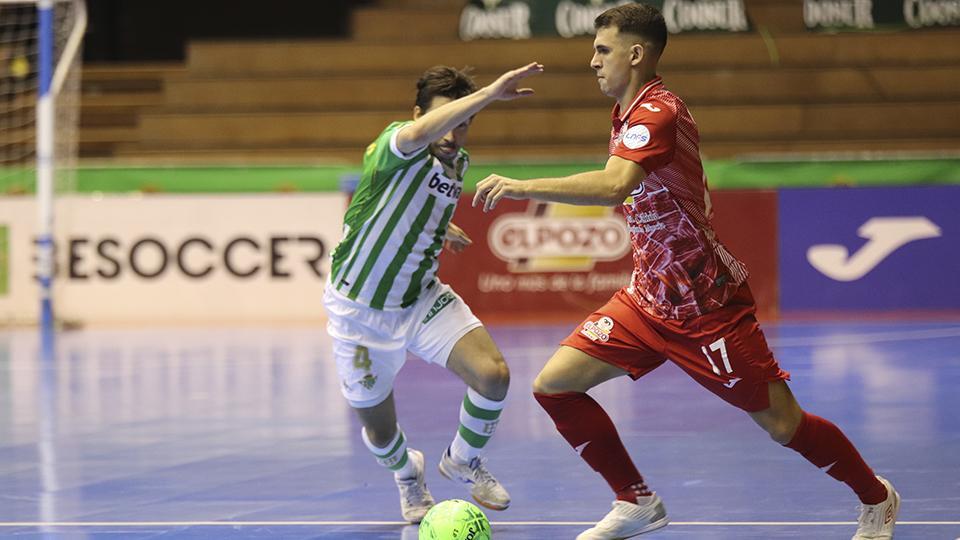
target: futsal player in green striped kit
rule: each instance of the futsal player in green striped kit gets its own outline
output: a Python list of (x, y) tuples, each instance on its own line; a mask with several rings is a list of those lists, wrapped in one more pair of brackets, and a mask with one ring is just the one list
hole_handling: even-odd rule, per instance
[(400, 492), (402, 516), (417, 524), (435, 502), (425, 484), (424, 454), (411, 448), (397, 418), (392, 390), (394, 379), (404, 363), (408, 351), (430, 363), (445, 367), (460, 377), (469, 388), (460, 406), (460, 424), (439, 461), (439, 471), (447, 478), (465, 485), (479, 504), (500, 511), (510, 506), (509, 494), (487, 469), (481, 453), (497, 426), (509, 385), (509, 370), (501, 354), (480, 321), (450, 287), (437, 279), (438, 256), (443, 245), (458, 253), (471, 241), (451, 220), (461, 193), (469, 156), (463, 148), (473, 116), (492, 102), (516, 99), (533, 93), (529, 88), (517, 88), (522, 79), (542, 71), (542, 65), (533, 63), (505, 73), (489, 85), (478, 90), (468, 74), (442, 65), (427, 70), (419, 80), (412, 121), (391, 123), (365, 151), (361, 180), (344, 218), (343, 238), (332, 254), (332, 269), (323, 299), (343, 393), (363, 425), (361, 438), (378, 462), (392, 471)]

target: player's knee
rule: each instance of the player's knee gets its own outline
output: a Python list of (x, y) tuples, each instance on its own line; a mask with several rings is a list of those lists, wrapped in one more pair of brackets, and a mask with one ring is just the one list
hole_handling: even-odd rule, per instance
[(782, 445), (786, 444), (790, 440), (787, 436), (786, 431), (781, 425), (769, 426), (766, 431), (772, 440)]
[(782, 445), (785, 445), (791, 441), (797, 429), (797, 424), (790, 418), (785, 416), (763, 426), (773, 440)]
[(563, 392), (564, 390), (558, 387), (551, 379), (548, 375), (546, 375), (541, 371), (534, 380), (532, 386), (532, 391), (537, 394), (554, 394)]
[(479, 388), (474, 388), (482, 395), (490, 399), (501, 400), (505, 398), (509, 387), (510, 379), (510, 374), (509, 369), (503, 357), (499, 353), (495, 353), (485, 362), (483, 367), (480, 371), (478, 381)]

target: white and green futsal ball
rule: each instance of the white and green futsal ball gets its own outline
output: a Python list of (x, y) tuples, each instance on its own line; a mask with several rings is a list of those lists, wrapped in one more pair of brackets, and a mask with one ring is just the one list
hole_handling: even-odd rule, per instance
[(471, 503), (460, 499), (449, 499), (441, 502), (430, 509), (421, 522), (419, 528), (419, 540), (490, 540), (492, 535), (489, 521), (485, 515), (478, 507)]

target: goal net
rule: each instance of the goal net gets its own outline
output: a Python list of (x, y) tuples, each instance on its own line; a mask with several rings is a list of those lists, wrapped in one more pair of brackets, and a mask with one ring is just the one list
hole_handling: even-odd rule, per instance
[(83, 0), (0, 0), (0, 197), (35, 194), (37, 201), (37, 276), (40, 283), (41, 315), (51, 325), (50, 289), (53, 275), (53, 198), (55, 193), (68, 192), (75, 190), (80, 100), (81, 43), (86, 24), (86, 12)]

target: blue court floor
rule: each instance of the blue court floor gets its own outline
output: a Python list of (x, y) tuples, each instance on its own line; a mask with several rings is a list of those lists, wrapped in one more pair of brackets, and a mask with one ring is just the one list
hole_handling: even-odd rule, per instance
[[(416, 539), (417, 528), (400, 523), (398, 498), (390, 473), (378, 467), (361, 442), (358, 423), (341, 397), (326, 334), (319, 327), (117, 330), (83, 330), (60, 335), (54, 360), (42, 361), (35, 331), (0, 330), (0, 537), (22, 539)], [(960, 321), (853, 324), (832, 322), (767, 324), (766, 333), (782, 365), (793, 374), (792, 388), (805, 409), (838, 423), (874, 468), (894, 482), (903, 498), (897, 539), (954, 539), (960, 537)], [(642, 538), (687, 539), (850, 539), (858, 503), (851, 492), (794, 453), (775, 444), (741, 412), (726, 405), (668, 364), (639, 381), (613, 380), (592, 393), (610, 412), (647, 482), (665, 499), (672, 525)], [(489, 467), (511, 491), (514, 505), (505, 512), (488, 512), (496, 539), (571, 539), (607, 512), (612, 497), (602, 480), (566, 445), (529, 393), (530, 382), (570, 326), (492, 326), (491, 331), (512, 367), (512, 387), (500, 427), (488, 447)], [(428, 483), (437, 499), (466, 497), (465, 490), (441, 478), (434, 465), (455, 432), (464, 385), (444, 370), (411, 358), (395, 387), (401, 423), (412, 445), (429, 456)]]

